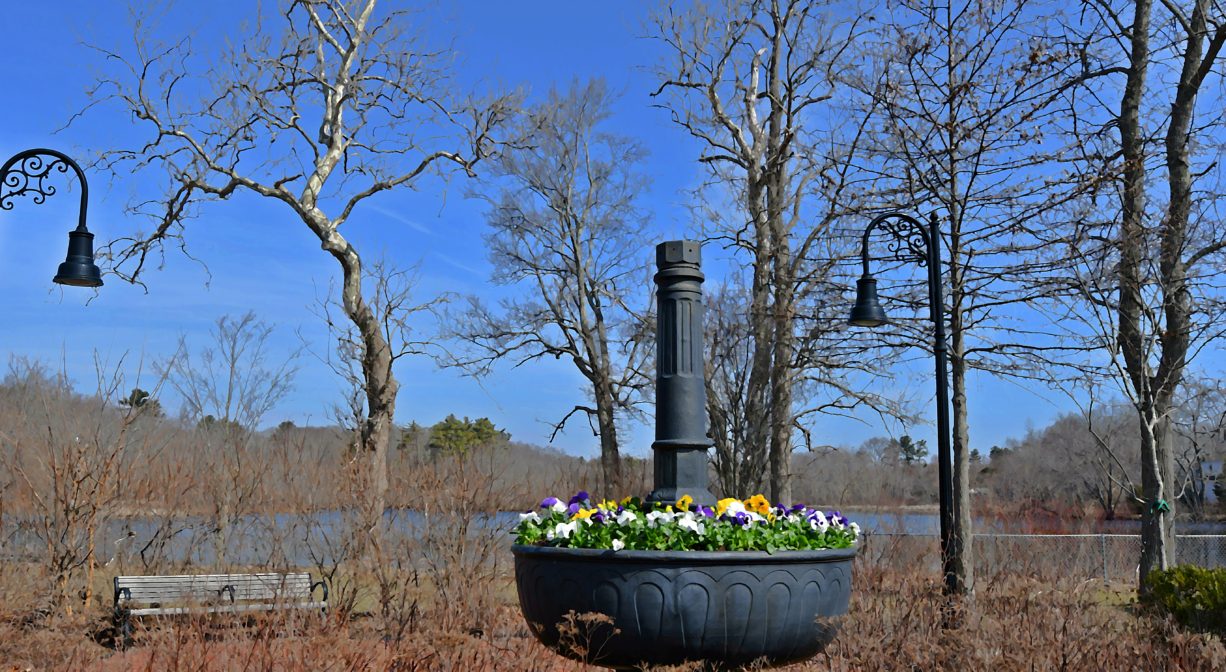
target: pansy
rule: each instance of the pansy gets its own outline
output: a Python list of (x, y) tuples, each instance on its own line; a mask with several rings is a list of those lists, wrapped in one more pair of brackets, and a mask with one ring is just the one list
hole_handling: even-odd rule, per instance
[(722, 516), (726, 514), (734, 514), (745, 511), (744, 502), (735, 498), (726, 498), (718, 501), (716, 507), (716, 512), (717, 516)]
[(580, 504), (588, 502), (590, 499), (590, 495), (585, 491), (580, 491), (570, 499), (568, 503), (572, 505)]
[(676, 522), (680, 528), (688, 530), (700, 535), (705, 534), (706, 528), (705, 524), (696, 520), (692, 515), (679, 517)]
[(765, 517), (770, 510), (770, 505), (768, 500), (760, 493), (753, 496), (744, 502), (746, 510), (751, 511)]
[(725, 498), (711, 506), (695, 502), (691, 495), (684, 495), (673, 505), (647, 502), (631, 497), (616, 502), (608, 499), (593, 501), (586, 492), (580, 492), (567, 504), (553, 497), (544, 498), (538, 509), (519, 515), (516, 543), (561, 547), (624, 550), (713, 551), (756, 550), (768, 552), (852, 547), (859, 543), (861, 528), (837, 511), (827, 513), (801, 505), (788, 506), (772, 505), (760, 494), (745, 499)]
[(540, 508), (545, 509), (549, 509), (555, 512), (561, 512), (566, 510), (566, 505), (561, 502), (557, 497), (547, 497), (540, 503)]
[(673, 522), (676, 516), (676, 514), (670, 511), (661, 511), (658, 510), (649, 512), (646, 516), (646, 519), (649, 527), (657, 527), (661, 522), (666, 523)]
[(624, 510), (618, 514), (615, 519), (616, 523), (623, 526), (631, 524), (638, 520), (638, 516), (634, 511), (628, 510)]
[(572, 521), (568, 523), (559, 523), (547, 535), (550, 540), (559, 538), (564, 539), (568, 539), (574, 534), (578, 527), (578, 521)]

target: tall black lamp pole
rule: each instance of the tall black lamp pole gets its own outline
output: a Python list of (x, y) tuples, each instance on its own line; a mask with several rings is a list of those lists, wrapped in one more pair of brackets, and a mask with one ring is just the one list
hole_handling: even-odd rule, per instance
[(48, 149), (29, 149), (14, 155), (0, 167), (0, 209), (12, 210), (14, 198), (30, 195), (35, 204), (42, 204), (47, 197), (56, 194), (56, 187), (46, 182), (53, 172), (66, 173), (70, 167), (75, 173), (81, 185), (81, 194), (77, 228), (69, 233), (69, 245), (65, 262), (60, 265), (52, 282), (65, 285), (89, 287), (98, 287), (103, 285), (100, 271), (95, 262), (93, 252), (93, 234), (86, 228), (86, 216), (88, 200), (88, 187), (85, 175), (79, 165), (63, 153)]
[(945, 594), (954, 594), (958, 587), (953, 562), (957, 549), (953, 529), (953, 495), (947, 367), (947, 349), (941, 278), (939, 221), (935, 213), (931, 214), (927, 228), (917, 220), (899, 212), (888, 212), (873, 219), (864, 231), (861, 252), (863, 273), (857, 284), (857, 297), (848, 323), (856, 326), (877, 327), (889, 322), (877, 296), (877, 282), (869, 270), (869, 239), (874, 230), (882, 228), (893, 237), (890, 247), (900, 259), (913, 261), (927, 268), (929, 291), (930, 318), (934, 325), (934, 344), (937, 408), (940, 528), (940, 540)]

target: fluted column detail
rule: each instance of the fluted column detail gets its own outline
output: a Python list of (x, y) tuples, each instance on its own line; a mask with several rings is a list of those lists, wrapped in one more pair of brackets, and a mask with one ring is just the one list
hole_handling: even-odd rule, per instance
[(713, 444), (707, 433), (706, 393), (704, 375), (703, 317), (701, 257), (700, 243), (693, 241), (669, 241), (657, 245), (657, 348), (656, 427), (654, 450), (654, 490), (649, 496), (650, 501), (673, 503), (682, 495), (690, 495), (696, 504), (712, 505), (715, 499), (708, 489), (707, 452)]

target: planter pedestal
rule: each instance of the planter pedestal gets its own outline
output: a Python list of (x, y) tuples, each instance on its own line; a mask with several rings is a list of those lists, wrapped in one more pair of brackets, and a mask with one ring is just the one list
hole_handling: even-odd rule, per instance
[(811, 551), (747, 552), (658, 551), (615, 551), (514, 545), (516, 581), (523, 615), (540, 641), (564, 656), (615, 669), (635, 669), (643, 665), (665, 665), (702, 660), (719, 669), (735, 669), (761, 660), (775, 666), (806, 659), (821, 651), (836, 635), (837, 619), (847, 613), (851, 586), (851, 565), (858, 548)]

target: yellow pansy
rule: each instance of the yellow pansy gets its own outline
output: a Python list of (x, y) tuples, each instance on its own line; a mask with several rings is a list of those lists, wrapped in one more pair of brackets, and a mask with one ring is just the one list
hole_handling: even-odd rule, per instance
[(768, 500), (761, 494), (757, 494), (744, 502), (747, 509), (760, 515), (766, 516), (770, 511), (770, 505)]
[(726, 498), (717, 501), (716, 512), (716, 516), (722, 516), (727, 510), (729, 506), (735, 503), (742, 503), (737, 498)]
[(677, 509), (683, 512), (689, 511), (690, 507), (693, 502), (693, 498), (687, 494), (677, 500), (676, 505)]
[(599, 510), (595, 508), (591, 508), (589, 509), (580, 509), (577, 513), (572, 516), (572, 520), (585, 520), (590, 519), (592, 515), (596, 513)]

